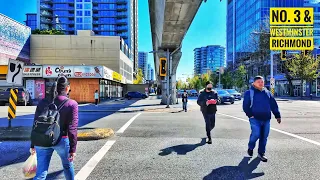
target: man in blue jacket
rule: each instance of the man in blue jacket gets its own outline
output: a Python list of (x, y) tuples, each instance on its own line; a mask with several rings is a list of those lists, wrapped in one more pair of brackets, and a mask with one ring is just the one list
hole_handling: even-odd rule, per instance
[(259, 138), (259, 143), (258, 156), (263, 162), (267, 162), (267, 158), (265, 155), (267, 139), (270, 131), (270, 126), (271, 112), (272, 112), (280, 125), (281, 121), (281, 117), (277, 103), (274, 98), (271, 94), (264, 86), (264, 78), (260, 76), (256, 76), (254, 79), (254, 82), (249, 90), (245, 92), (243, 104), (243, 109), (246, 114), (249, 118), (251, 129), (251, 133), (248, 146), (248, 152), (247, 150), (249, 156), (253, 156), (253, 150), (255, 147), (256, 142)]

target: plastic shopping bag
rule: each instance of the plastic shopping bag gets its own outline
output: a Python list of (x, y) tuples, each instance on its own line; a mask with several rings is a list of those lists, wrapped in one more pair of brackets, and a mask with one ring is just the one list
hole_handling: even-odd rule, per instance
[(32, 154), (34, 155), (30, 155), (28, 159), (24, 162), (22, 169), (23, 173), (25, 178), (32, 178), (36, 175), (37, 165), (37, 161), (36, 154)]

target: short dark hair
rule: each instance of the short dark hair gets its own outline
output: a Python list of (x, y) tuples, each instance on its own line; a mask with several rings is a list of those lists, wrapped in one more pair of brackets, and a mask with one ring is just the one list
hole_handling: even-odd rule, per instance
[(210, 84), (212, 84), (212, 82), (211, 81), (207, 81), (206, 84), (206, 86)]
[(255, 76), (254, 78), (254, 82), (257, 80), (261, 80), (259, 79), (263, 80), (265, 79), (261, 76)]

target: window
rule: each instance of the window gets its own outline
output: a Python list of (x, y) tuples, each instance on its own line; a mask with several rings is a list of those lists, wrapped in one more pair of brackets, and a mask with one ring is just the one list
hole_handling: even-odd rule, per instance
[(91, 16), (91, 11), (85, 11), (85, 16)]
[(77, 30), (82, 30), (83, 28), (83, 24), (77, 24), (76, 26)]
[(91, 17), (85, 17), (84, 19), (84, 23), (91, 23)]
[(84, 30), (90, 30), (91, 28), (91, 24), (84, 24)]
[(91, 2), (91, 0), (85, 0), (85, 2)]
[(82, 2), (82, 0), (77, 0), (77, 2)]
[(83, 9), (83, 4), (76, 4), (76, 8), (79, 9)]
[(91, 4), (84, 4), (84, 9), (91, 9)]
[(76, 22), (78, 23), (82, 23), (83, 22), (83, 18), (76, 18)]
[(78, 16), (82, 16), (83, 14), (83, 12), (81, 11), (77, 11), (76, 14)]

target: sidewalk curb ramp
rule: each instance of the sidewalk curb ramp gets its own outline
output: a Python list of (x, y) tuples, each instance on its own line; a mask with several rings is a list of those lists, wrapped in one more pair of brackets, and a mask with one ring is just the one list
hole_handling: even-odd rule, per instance
[[(21, 127), (11, 127), (13, 128), (0, 127), (0, 141), (30, 141), (30, 139), (31, 131), (32, 127), (23, 127), (19, 126)], [(114, 135), (114, 131), (112, 129), (108, 128), (83, 128), (85, 129), (79, 128), (78, 131), (78, 141), (85, 141), (94, 140), (105, 139), (110, 137)]]

